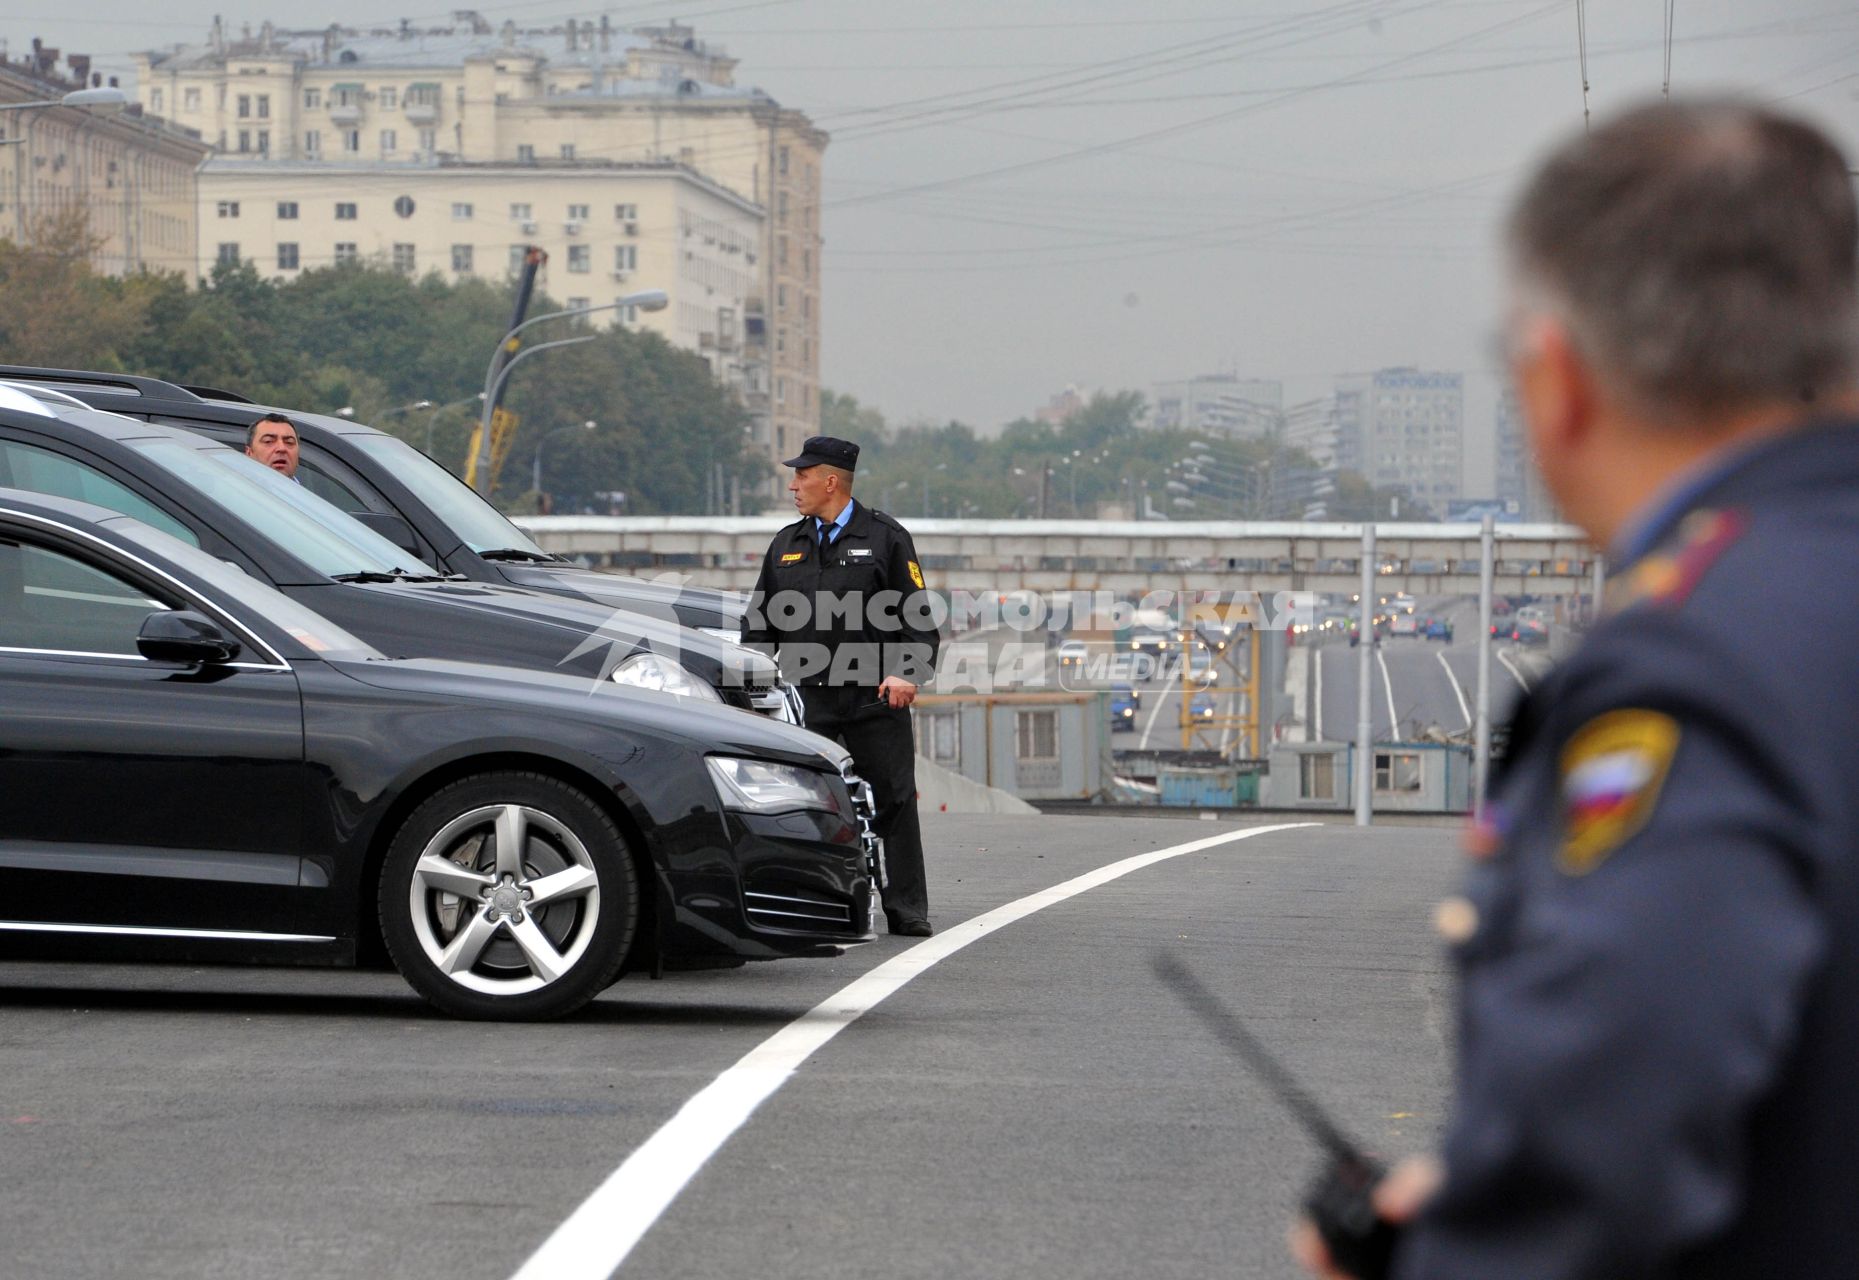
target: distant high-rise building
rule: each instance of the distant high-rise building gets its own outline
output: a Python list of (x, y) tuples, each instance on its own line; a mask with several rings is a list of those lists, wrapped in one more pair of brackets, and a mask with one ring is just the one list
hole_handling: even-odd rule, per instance
[(1046, 405), (1034, 411), (1034, 420), (1054, 426), (1062, 425), (1070, 416), (1085, 406), (1087, 399), (1074, 384), (1053, 395)]
[(1507, 388), (1500, 394), (1495, 413), (1496, 460), (1495, 495), (1502, 500), (1516, 503), (1520, 520), (1527, 522), (1555, 522), (1562, 519), (1533, 462), (1523, 421), (1514, 389)]
[(1148, 425), (1159, 429), (1178, 428), (1242, 438), (1263, 436), (1276, 424), (1283, 405), (1282, 385), (1274, 380), (1242, 379), (1235, 375), (1205, 375), (1185, 380), (1152, 385), (1152, 406)]
[(1414, 499), (1439, 512), (1464, 493), (1464, 379), (1461, 373), (1398, 367), (1336, 379), (1336, 467), (1358, 472), (1375, 488), (1401, 486)]

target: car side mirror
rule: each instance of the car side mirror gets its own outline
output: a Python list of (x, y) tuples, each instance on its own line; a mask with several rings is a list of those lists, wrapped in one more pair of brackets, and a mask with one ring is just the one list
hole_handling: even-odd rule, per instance
[(409, 523), (402, 517), (396, 514), (375, 512), (350, 512), (352, 517), (399, 548), (416, 557), (423, 555), (414, 532)]
[(144, 619), (137, 636), (137, 650), (149, 660), (202, 664), (230, 663), (241, 652), (242, 644), (229, 636), (212, 620), (197, 612), (189, 610), (162, 610), (151, 613)]

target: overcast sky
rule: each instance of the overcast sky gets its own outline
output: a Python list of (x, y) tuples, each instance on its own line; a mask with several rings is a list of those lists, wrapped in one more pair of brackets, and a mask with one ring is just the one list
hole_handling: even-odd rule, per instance
[[(826, 161), (823, 379), (898, 419), (955, 417), (990, 430), (1069, 385), (1112, 390), (1217, 371), (1285, 380), (1291, 401), (1321, 393), (1332, 373), (1406, 363), (1468, 372), (1470, 425), (1484, 427), (1494, 386), (1485, 351), (1497, 303), (1493, 227), (1528, 163), (1548, 141), (1582, 126), (1583, 95), (1577, 0), (693, 0), (613, 5), (605, 11), (619, 24), (682, 18), (741, 60), (738, 77), (807, 112), (834, 136)], [(1859, 153), (1859, 8), (1849, 0), (1675, 0), (1669, 75), (1674, 92), (1729, 87), (1776, 99), (1821, 121)], [(403, 15), (376, 2), (240, 9), (238, 0), (86, 0), (66, 7), (26, 0), (3, 34), (16, 54), (37, 34), (66, 50), (106, 56), (203, 37), (211, 17), (311, 28), (332, 21), (386, 24)], [(1666, 72), (1665, 0), (1590, 0), (1585, 6), (1588, 100), (1597, 114), (1659, 91)], [(601, 13), (557, 0), (483, 6), (486, 17), (528, 25)], [(446, 19), (414, 2), (405, 15), (424, 25)]]

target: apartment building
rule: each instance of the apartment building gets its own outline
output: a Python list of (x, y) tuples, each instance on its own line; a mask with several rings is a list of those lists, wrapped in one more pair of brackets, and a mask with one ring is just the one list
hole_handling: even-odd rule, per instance
[[(34, 239), (45, 220), (74, 209), (84, 209), (95, 245), (90, 257), (93, 267), (104, 274), (121, 275), (141, 270), (185, 270), (192, 266), (196, 243), (196, 169), (209, 151), (195, 136), (148, 116), (133, 104), (128, 110), (107, 115), (65, 106), (33, 106), (0, 111), (0, 234), (21, 244)], [(76, 53), (67, 58), (34, 40), (32, 51), (21, 60), (0, 61), (0, 104), (55, 102), (69, 92), (91, 85), (90, 59)]]
[[(629, 238), (592, 239), (624, 221), (593, 210), (630, 203), (612, 184), (674, 167), (708, 185), (673, 187), (722, 242), (734, 243), (744, 205), (760, 210), (753, 244), (705, 266), (705, 230), (685, 237), (681, 218), (640, 224), (641, 266), (632, 287), (663, 287), (672, 294), (671, 314), (692, 320), (674, 340), (698, 350), (738, 345), (742, 392), (770, 461), (792, 454), (818, 422), (822, 159), (828, 136), (759, 90), (735, 85), (735, 62), (679, 24), (622, 31), (603, 21), (526, 30), (463, 11), (446, 27), (285, 31), (270, 24), (232, 36), (216, 20), (205, 44), (138, 55), (137, 93), (147, 110), (199, 131), (216, 152), (200, 195), (203, 225), (233, 193), (218, 185), (255, 167), (289, 171), (294, 182), (324, 175), (332, 203), (349, 182), (358, 196), (392, 176), (450, 172), (452, 179), (422, 178), (443, 202), (493, 210), (524, 202), (509, 195), (513, 170), (536, 185), (537, 228), (583, 220), (582, 239), (537, 240), (551, 255), (551, 291), (570, 296), (557, 250), (589, 249), (591, 263), (617, 262)], [(652, 234), (681, 240), (676, 275), (656, 278), (643, 265)], [(224, 243), (246, 243), (202, 225), (200, 267), (209, 268)], [(506, 260), (480, 261), (473, 241), (470, 274), (502, 274)], [(391, 230), (375, 235), (377, 243), (413, 245), (417, 270), (424, 270), (419, 240), (397, 238)], [(587, 207), (589, 219), (540, 215), (545, 207)], [(738, 307), (729, 300), (737, 274), (749, 278)], [(695, 327), (699, 313), (713, 318), (709, 329)]]
[(503, 277), (520, 269), (527, 246), (541, 247), (549, 257), (538, 284), (568, 308), (605, 307), (642, 288), (666, 288), (672, 305), (660, 312), (615, 311), (618, 322), (658, 332), (673, 344), (702, 355), (718, 379), (746, 395), (765, 389), (763, 362), (749, 351), (743, 334), (751, 302), (759, 295), (763, 208), (676, 163), (616, 165), (590, 172), (497, 164), (428, 163), (384, 169), (360, 163), (258, 162), (234, 156), (211, 159), (202, 167), (198, 257), (203, 264), (250, 262), (264, 275), (290, 279), (302, 271), (351, 261), (389, 267), (417, 277)]
[(1464, 496), (1464, 380), (1462, 374), (1402, 367), (1337, 378), (1335, 387), (1336, 467), (1361, 473), (1374, 487), (1399, 486), (1437, 513), (1444, 511), (1448, 502)]
[(1243, 379), (1233, 374), (1214, 374), (1152, 385), (1149, 425), (1158, 428), (1180, 428), (1244, 438), (1263, 437), (1277, 424), (1284, 406), (1282, 384), (1275, 380)]
[(1495, 410), (1495, 482), (1493, 492), (1500, 501), (1515, 503), (1519, 519), (1528, 522), (1558, 522), (1561, 517), (1533, 459), (1515, 390), (1507, 386), (1501, 391)]

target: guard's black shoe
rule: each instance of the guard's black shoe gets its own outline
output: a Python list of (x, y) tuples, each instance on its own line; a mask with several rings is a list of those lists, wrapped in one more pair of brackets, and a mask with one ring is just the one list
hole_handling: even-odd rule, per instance
[(925, 938), (933, 936), (934, 932), (932, 924), (927, 918), (886, 913), (891, 935)]

